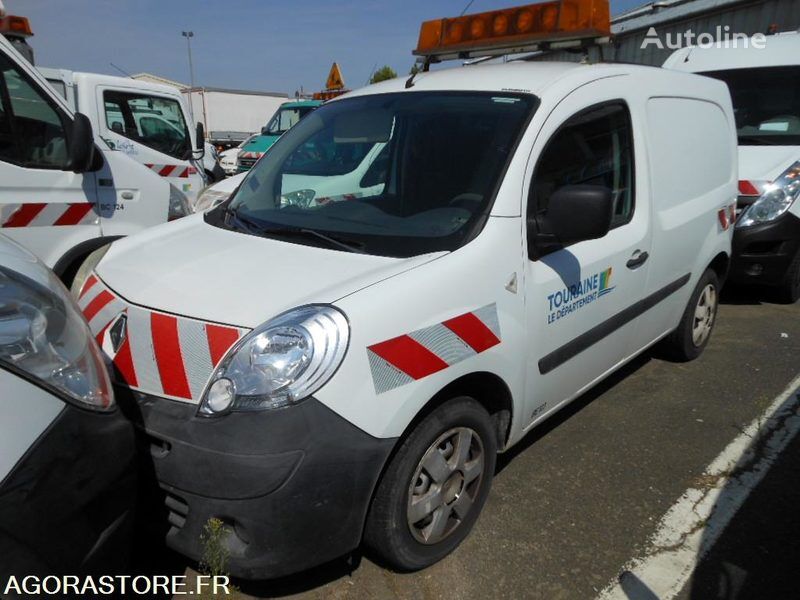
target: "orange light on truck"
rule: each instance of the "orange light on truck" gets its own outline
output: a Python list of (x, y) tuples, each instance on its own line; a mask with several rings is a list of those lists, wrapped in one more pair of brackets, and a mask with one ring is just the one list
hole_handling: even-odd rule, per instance
[(413, 54), (425, 56), (502, 48), (511, 48), (536, 42), (540, 43), (552, 41), (605, 37), (610, 35), (610, 13), (608, 0), (557, 0), (457, 17), (431, 20), (422, 23), (417, 47)]
[(32, 36), (33, 34), (28, 19), (24, 17), (14, 16), (6, 16), (4, 17), (0, 17), (0, 33), (9, 33), (21, 36)]

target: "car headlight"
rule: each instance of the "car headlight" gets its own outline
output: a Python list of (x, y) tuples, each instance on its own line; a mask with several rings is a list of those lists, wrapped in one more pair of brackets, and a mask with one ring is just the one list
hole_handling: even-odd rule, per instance
[(768, 185), (760, 197), (742, 213), (737, 222), (737, 227), (746, 227), (773, 221), (788, 211), (800, 194), (800, 160), (787, 169), (774, 183)]
[(192, 214), (192, 210), (187, 196), (173, 185), (169, 183), (170, 187), (168, 217), (168, 221), (172, 221)]
[(0, 362), (29, 376), (64, 399), (81, 407), (101, 411), (110, 410), (114, 404), (109, 378), (100, 351), (75, 303), (59, 280), (40, 262), (31, 260), (25, 272), (31, 275), (24, 275), (6, 266), (0, 265)]
[(199, 196), (195, 204), (195, 211), (198, 212), (204, 211), (217, 206), (229, 198), (232, 192), (226, 191), (218, 191), (211, 188), (206, 188)]
[(212, 416), (224, 414), (230, 411), (248, 411), (280, 408), (306, 399), (321, 388), (332, 377), (344, 358), (349, 342), (349, 325), (345, 316), (338, 309), (325, 305), (310, 305), (288, 311), (254, 329), (231, 349), (214, 372), (204, 392), (199, 409), (199, 415)]

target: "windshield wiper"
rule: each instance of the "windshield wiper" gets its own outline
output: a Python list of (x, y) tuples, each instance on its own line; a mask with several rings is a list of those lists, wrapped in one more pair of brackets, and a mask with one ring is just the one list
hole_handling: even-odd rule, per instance
[(281, 227), (277, 228), (266, 228), (261, 231), (268, 235), (273, 234), (278, 235), (301, 236), (309, 236), (324, 240), (329, 244), (340, 248), (350, 252), (365, 254), (364, 250), (351, 240), (325, 234), (312, 229), (291, 227)]
[(323, 233), (312, 229), (288, 226), (270, 226), (260, 220), (250, 218), (231, 208), (225, 206), (224, 213), (228, 219), (232, 219), (241, 226), (247, 232), (260, 235), (294, 236), (307, 237), (315, 237), (323, 240), (329, 244), (351, 252), (365, 254), (366, 252), (354, 241)]

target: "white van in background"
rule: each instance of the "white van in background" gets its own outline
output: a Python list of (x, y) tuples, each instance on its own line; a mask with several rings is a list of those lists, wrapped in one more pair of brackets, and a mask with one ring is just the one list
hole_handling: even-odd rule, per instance
[(730, 89), (737, 126), (739, 150), (739, 213), (734, 236), (731, 280), (738, 283), (777, 286), (786, 301), (794, 302), (800, 299), (800, 203), (796, 202), (800, 194), (800, 58), (800, 32), (791, 32), (766, 37), (766, 45), (762, 48), (739, 40), (736, 47), (694, 47), (677, 50), (663, 63), (666, 68), (702, 74), (724, 81)]
[(188, 214), (191, 210), (187, 197), (163, 178), (121, 152), (111, 150), (101, 137), (94, 134), (90, 118), (82, 114), (73, 114), (64, 100), (47, 83), (39, 73), (0, 35), (0, 158), (0, 231), (36, 254), (64, 280), (69, 282), (87, 255), (115, 239)]
[(84, 112), (90, 119), (94, 130), (114, 149), (120, 150), (152, 170), (187, 195), (192, 203), (209, 181), (215, 181), (222, 176), (214, 156), (204, 143), (202, 128), (196, 129), (191, 125), (192, 120), (180, 91), (174, 87), (116, 76), (38, 67), (40, 71), (52, 86), (65, 97), (72, 110)]

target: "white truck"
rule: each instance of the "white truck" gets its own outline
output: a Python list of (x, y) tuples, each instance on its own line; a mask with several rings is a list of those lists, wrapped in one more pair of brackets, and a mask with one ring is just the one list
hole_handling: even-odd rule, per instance
[(742, 284), (769, 286), (777, 289), (785, 302), (794, 303), (800, 298), (800, 159), (800, 31), (765, 36), (763, 45), (739, 38), (735, 47), (731, 42), (702, 47), (691, 47), (675, 51), (664, 64), (666, 68), (706, 75), (725, 82), (730, 90), (737, 123), (739, 151), (739, 213), (735, 230), (731, 281)]
[(196, 87), (183, 90), (183, 95), (196, 121), (204, 125), (207, 140), (212, 144), (229, 147), (238, 145), (252, 135), (261, 131), (262, 127), (288, 98), (287, 94), (218, 88), (214, 87)]
[(100, 135), (94, 134), (91, 119), (80, 113), (73, 114), (64, 98), (51, 88), (41, 74), (11, 46), (9, 42), (0, 36), (0, 163), (0, 231), (31, 250), (68, 283), (88, 254), (116, 239), (191, 213), (189, 201), (183, 192), (145, 166), (118, 150), (112, 150)]
[(193, 203), (207, 183), (221, 179), (222, 174), (215, 162), (215, 152), (209, 152), (201, 126), (195, 127), (183, 98), (178, 90), (171, 86), (103, 74), (77, 72), (61, 69), (38, 67), (49, 83), (64, 96), (71, 109), (88, 115), (94, 129), (113, 149), (119, 150), (147, 167), (183, 192)]
[[(708, 343), (716, 320), (719, 292), (729, 264), (737, 186), (736, 139), (732, 107), (726, 85), (705, 77), (640, 66), (513, 61), (425, 72), (356, 90), (324, 104), (284, 134), (244, 178), (233, 195), (214, 209), (113, 244), (81, 288), (80, 304), (112, 367), (118, 395), (137, 405), (156, 477), (167, 495), (170, 547), (196, 559), (203, 555), (202, 530), (210, 518), (220, 518), (230, 574), (246, 578), (275, 577), (325, 562), (365, 544), (394, 569), (422, 569), (447, 555), (469, 534), (489, 494), (497, 454), (516, 445), (533, 427), (660, 340), (678, 361), (698, 358)], [(533, 24), (552, 21), (560, 41), (574, 28), (596, 23), (598, 35), (608, 35), (608, 6), (602, 26), (602, 2), (569, 3), (545, 20), (533, 17), (531, 6), (424, 23), (418, 53), (429, 59), (495, 51), (548, 37)], [(520, 23), (533, 31), (504, 33)]]

